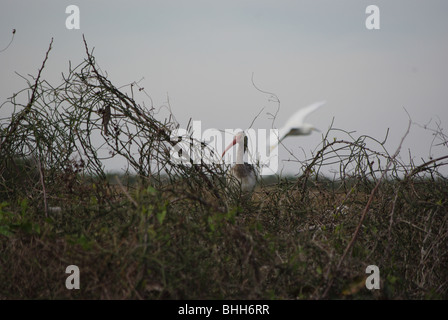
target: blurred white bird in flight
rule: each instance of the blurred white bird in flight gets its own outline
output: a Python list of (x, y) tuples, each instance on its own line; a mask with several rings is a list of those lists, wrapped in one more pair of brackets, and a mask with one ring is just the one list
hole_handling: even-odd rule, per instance
[(312, 125), (304, 122), (305, 118), (310, 114), (326, 103), (326, 101), (319, 101), (299, 110), (294, 114), (290, 117), (283, 127), (278, 130), (278, 136), (274, 135), (271, 135), (270, 140), (270, 149), (271, 151), (278, 146), (279, 143), (288, 136), (309, 135), (314, 131), (320, 131)]

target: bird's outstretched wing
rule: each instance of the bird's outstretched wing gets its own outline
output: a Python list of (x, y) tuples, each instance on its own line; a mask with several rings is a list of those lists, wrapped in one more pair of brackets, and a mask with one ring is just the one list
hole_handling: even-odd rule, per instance
[(298, 128), (302, 126), (304, 122), (304, 119), (310, 114), (315, 111), (324, 104), (327, 102), (325, 101), (321, 101), (312, 104), (299, 110), (294, 114), (290, 117), (283, 127), (283, 129), (285, 129)]
[(271, 136), (270, 142), (271, 150), (276, 147), (278, 143), (282, 141), (291, 131), (292, 129), (296, 128), (300, 128), (303, 124), (306, 117), (313, 112), (326, 103), (326, 101), (320, 101), (312, 104), (299, 110), (290, 117), (283, 127), (279, 129), (278, 137), (274, 135), (273, 137)]

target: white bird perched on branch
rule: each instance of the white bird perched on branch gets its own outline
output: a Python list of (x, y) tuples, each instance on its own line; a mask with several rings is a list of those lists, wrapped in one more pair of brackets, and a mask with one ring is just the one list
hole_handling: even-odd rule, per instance
[(304, 122), (304, 120), (309, 114), (313, 112), (326, 103), (326, 101), (321, 101), (312, 104), (306, 107), (299, 110), (294, 114), (290, 117), (283, 127), (278, 131), (278, 138), (275, 134), (270, 137), (270, 149), (271, 151), (284, 139), (288, 136), (308, 135), (312, 133), (313, 130), (320, 131), (312, 125)]

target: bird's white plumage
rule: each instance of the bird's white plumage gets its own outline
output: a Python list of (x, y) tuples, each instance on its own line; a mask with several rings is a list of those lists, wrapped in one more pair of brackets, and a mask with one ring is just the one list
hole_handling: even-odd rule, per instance
[(222, 157), (232, 147), (236, 144), (238, 145), (237, 154), (236, 164), (229, 170), (228, 177), (228, 184), (232, 185), (236, 183), (240, 187), (242, 192), (252, 192), (255, 187), (256, 183), (256, 174), (253, 165), (244, 162), (244, 151), (245, 153), (244, 141), (246, 136), (244, 132), (239, 132), (234, 138), (233, 142), (223, 151)]
[(271, 151), (284, 139), (288, 136), (295, 135), (306, 135), (310, 134), (313, 129), (316, 129), (312, 125), (304, 122), (305, 118), (310, 114), (326, 103), (326, 101), (319, 101), (299, 110), (295, 113), (288, 119), (283, 127), (278, 130), (278, 136), (272, 135), (270, 139), (270, 145)]

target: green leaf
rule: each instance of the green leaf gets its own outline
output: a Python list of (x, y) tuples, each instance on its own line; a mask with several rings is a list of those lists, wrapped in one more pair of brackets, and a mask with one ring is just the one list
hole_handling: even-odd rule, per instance
[(23, 198), (25, 199), (22, 199), (22, 201), (20, 201), (21, 212), (23, 216), (25, 214), (28, 208), (28, 202), (27, 198)]
[(317, 274), (321, 275), (322, 273), (322, 268), (319, 266), (317, 266), (316, 270)]
[(4, 235), (4, 236), (8, 237), (10, 236), (14, 234), (10, 231), (10, 230), (8, 226), (0, 226), (0, 235)]
[(151, 186), (148, 186), (146, 190), (148, 194), (153, 195), (155, 195), (157, 192), (157, 190)]
[(157, 213), (157, 218), (160, 224), (162, 224), (165, 218), (167, 211), (166, 213), (166, 209), (165, 207), (162, 211)]

